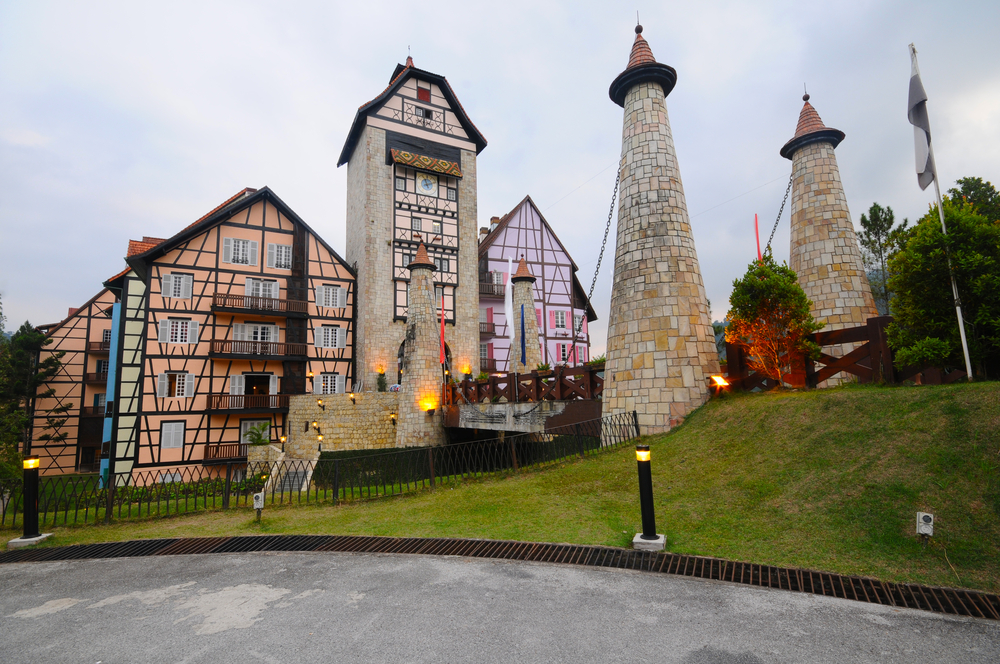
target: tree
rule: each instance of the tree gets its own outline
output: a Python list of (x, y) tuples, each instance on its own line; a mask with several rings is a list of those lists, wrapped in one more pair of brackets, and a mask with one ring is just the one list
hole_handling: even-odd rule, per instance
[(891, 207), (884, 208), (877, 203), (873, 203), (867, 214), (862, 214), (860, 221), (863, 229), (858, 235), (864, 268), (868, 277), (871, 290), (878, 312), (882, 315), (888, 314), (891, 292), (888, 287), (888, 258), (899, 249), (908, 232), (908, 220), (904, 219), (901, 225), (895, 226), (894, 214)]
[(948, 190), (948, 196), (955, 202), (962, 200), (971, 204), (976, 212), (990, 221), (995, 222), (1000, 221), (1000, 194), (989, 181), (985, 182), (979, 177), (965, 177), (955, 181), (959, 188), (952, 188)]
[(1000, 370), (1000, 225), (977, 213), (977, 209), (971, 202), (953, 201), (946, 197), (943, 208), (948, 235), (943, 235), (937, 208), (933, 207), (918, 223), (905, 247), (890, 259), (890, 288), (895, 294), (891, 307), (895, 320), (888, 330), (888, 339), (897, 363), (904, 365), (933, 364), (960, 367), (964, 365), (948, 267), (949, 255), (959, 294), (974, 374), (984, 377), (996, 376)]
[(747, 366), (781, 382), (794, 352), (803, 351), (816, 358), (821, 350), (816, 344), (808, 340), (807, 336), (821, 328), (822, 324), (815, 321), (810, 312), (811, 303), (797, 282), (796, 274), (785, 264), (777, 265), (771, 255), (767, 253), (762, 260), (752, 262), (743, 278), (734, 281), (730, 301), (731, 309), (727, 315), (729, 323), (725, 333), (726, 341), (747, 346)]

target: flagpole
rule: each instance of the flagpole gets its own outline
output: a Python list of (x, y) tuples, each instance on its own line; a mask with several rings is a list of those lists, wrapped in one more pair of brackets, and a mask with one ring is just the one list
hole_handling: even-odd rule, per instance
[[(947, 263), (962, 346), (968, 381), (973, 381), (973, 375), (965, 331), (960, 299), (950, 256), (950, 251), (946, 249)], [(939, 216), (942, 228), (942, 235), (947, 236), (942, 197), (940, 192), (939, 181), (934, 154), (933, 144), (930, 139), (929, 124), (929, 118), (925, 114), (924, 119), (926, 123), (928, 157), (934, 184)], [(915, 46), (911, 42), (909, 46), (913, 71), (917, 78), (921, 93), (923, 93), (922, 84), (919, 83), (919, 68)], [(926, 103), (926, 97), (924, 93), (924, 103)]]

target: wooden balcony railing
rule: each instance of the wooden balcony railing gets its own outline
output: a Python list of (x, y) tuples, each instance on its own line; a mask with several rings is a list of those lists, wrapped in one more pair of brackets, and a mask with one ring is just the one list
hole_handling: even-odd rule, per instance
[(297, 314), (308, 314), (308, 302), (304, 301), (269, 298), (231, 294), (215, 293), (213, 297), (212, 307), (216, 309), (237, 309), (272, 313), (280, 315), (292, 313)]
[(490, 377), (481, 381), (467, 379), (458, 384), (448, 383), (445, 390), (444, 404), (489, 402), (502, 400), (509, 403), (551, 400), (596, 399), (602, 394), (604, 384), (603, 373), (604, 367), (578, 366), (574, 367), (560, 366), (554, 370), (541, 372), (535, 371), (523, 374), (505, 374)]
[(495, 324), (491, 322), (480, 322), (479, 327), (480, 335), (491, 336), (495, 335)]
[(480, 358), (480, 370), (488, 373), (497, 371), (497, 366), (496, 359), (492, 358)]
[(108, 376), (107, 372), (98, 372), (94, 373), (84, 373), (84, 381), (88, 383), (106, 383)]
[(505, 284), (486, 283), (480, 282), (479, 285), (479, 294), (492, 297), (504, 297), (505, 291), (504, 292)]
[(252, 341), (212, 340), (212, 354), (252, 355), (259, 356), (305, 356), (307, 352), (307, 345), (302, 343), (284, 343)]
[(256, 410), (289, 408), (289, 394), (240, 395), (220, 394), (210, 394), (209, 399), (210, 409), (217, 410)]
[(88, 343), (87, 348), (88, 352), (109, 352), (110, 348), (110, 341), (92, 341)]
[(92, 406), (83, 406), (80, 413), (81, 417), (105, 417), (105, 407), (103, 406), (98, 407)]
[(247, 445), (243, 443), (221, 443), (217, 444), (206, 444), (204, 460), (210, 460), (242, 459), (247, 457)]

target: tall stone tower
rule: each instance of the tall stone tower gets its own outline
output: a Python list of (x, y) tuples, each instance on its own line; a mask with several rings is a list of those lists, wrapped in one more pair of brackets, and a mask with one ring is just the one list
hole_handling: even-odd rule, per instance
[[(825, 331), (864, 325), (868, 318), (878, 315), (863, 266), (860, 251), (841, 180), (834, 150), (846, 136), (842, 131), (825, 126), (806, 95), (794, 137), (781, 148), (780, 155), (793, 161), (793, 179), (791, 217), (790, 266), (797, 274), (798, 282), (812, 302), (811, 312), (816, 320), (825, 323)], [(834, 355), (841, 353), (844, 347), (834, 347)], [(826, 384), (839, 382), (837, 376)]]
[(608, 337), (605, 400), (607, 413), (636, 411), (643, 433), (664, 432), (708, 398), (707, 378), (720, 370), (707, 301), (694, 244), (666, 108), (665, 99), (675, 85), (676, 70), (656, 62), (639, 25), (627, 68), (610, 84), (610, 99), (624, 108), (619, 209), (615, 266)]
[[(509, 371), (520, 373), (532, 372), (541, 362), (541, 355), (533, 289), (536, 279), (528, 268), (523, 254), (511, 279), (514, 326), (514, 343), (510, 353)], [(524, 333), (525, 363), (521, 363), (522, 317)]]
[(408, 313), (409, 265), (422, 241), (433, 264), (435, 301), (445, 300), (446, 338), (452, 365), (475, 375), (479, 370), (477, 192), (477, 157), (487, 143), (466, 114), (445, 77), (416, 68), (409, 57), (405, 65), (397, 65), (386, 90), (359, 108), (337, 165), (348, 164), (346, 260), (357, 273), (356, 326), (354, 339), (355, 375), (363, 390), (375, 390), (378, 371), (386, 371), (390, 383), (396, 381)]

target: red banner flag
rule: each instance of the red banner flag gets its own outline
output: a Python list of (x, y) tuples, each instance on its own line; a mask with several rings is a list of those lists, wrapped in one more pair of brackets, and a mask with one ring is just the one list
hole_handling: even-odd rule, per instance
[(762, 256), (760, 246), (759, 233), (758, 220), (758, 216), (755, 212), (755, 231), (757, 247), (758, 259), (759, 263), (762, 261)]
[(440, 344), (440, 363), (444, 365), (446, 360), (445, 351), (445, 306), (444, 291), (442, 288), (441, 317)]

